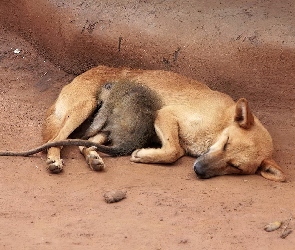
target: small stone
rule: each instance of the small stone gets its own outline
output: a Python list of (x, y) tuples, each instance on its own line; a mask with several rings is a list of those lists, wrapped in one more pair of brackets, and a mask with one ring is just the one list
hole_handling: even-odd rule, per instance
[(268, 232), (271, 232), (276, 230), (280, 228), (282, 223), (280, 221), (277, 221), (270, 223), (264, 227), (264, 230)]
[(126, 193), (126, 191), (118, 190), (115, 190), (107, 192), (103, 195), (105, 200), (107, 203), (111, 203), (118, 202), (126, 198), (127, 191)]
[(16, 49), (12, 52), (14, 52), (14, 54), (18, 54), (22, 51), (20, 49)]
[(284, 239), (291, 233), (292, 233), (293, 230), (291, 229), (287, 229), (283, 231), (280, 237), (283, 239)]

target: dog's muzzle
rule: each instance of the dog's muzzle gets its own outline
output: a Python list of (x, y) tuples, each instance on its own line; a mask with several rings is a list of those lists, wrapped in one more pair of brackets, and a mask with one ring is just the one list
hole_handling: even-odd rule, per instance
[(208, 177), (205, 170), (206, 168), (202, 163), (201, 159), (197, 159), (194, 164), (193, 168), (198, 177), (202, 179), (211, 178), (209, 177)]

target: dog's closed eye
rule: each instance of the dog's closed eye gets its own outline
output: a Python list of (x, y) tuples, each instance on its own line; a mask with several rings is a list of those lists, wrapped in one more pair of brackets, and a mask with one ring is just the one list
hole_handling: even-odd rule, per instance
[(229, 137), (228, 137), (226, 142), (223, 147), (223, 151), (226, 151), (229, 144)]

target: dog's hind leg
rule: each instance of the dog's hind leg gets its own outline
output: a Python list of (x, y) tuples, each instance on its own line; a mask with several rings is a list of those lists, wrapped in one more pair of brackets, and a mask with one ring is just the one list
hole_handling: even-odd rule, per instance
[[(95, 108), (96, 104), (96, 100), (94, 98), (93, 100), (89, 98), (90, 99), (84, 102), (80, 102), (75, 105), (67, 103), (59, 102), (59, 100), (49, 109), (45, 123), (43, 127), (43, 140), (46, 142), (51, 142), (63, 140), (67, 139), (70, 134), (78, 127), (82, 124), (83, 121), (89, 117)], [(60, 156), (60, 152), (61, 148), (57, 147), (53, 147), (48, 149), (47, 156), (47, 161), (48, 169), (53, 173), (60, 173), (63, 169), (63, 161)]]
[[(97, 171), (101, 171), (105, 169), (105, 165), (102, 159), (97, 152), (95, 147), (91, 147), (87, 148), (87, 147), (80, 146), (79, 148), (81, 152), (84, 156), (86, 160), (86, 161), (91, 169)], [(107, 140), (108, 139), (106, 134), (104, 133), (98, 133), (97, 135), (88, 139), (89, 140), (93, 142), (95, 142), (99, 144), (104, 144)]]
[(172, 163), (174, 162), (185, 154), (184, 150), (181, 146), (179, 140), (179, 128), (178, 121), (176, 120), (172, 110), (168, 107), (164, 107), (163, 109), (159, 110), (155, 122), (155, 127), (156, 133), (161, 143), (161, 148), (147, 148), (135, 150), (132, 154), (131, 161), (135, 162), (146, 163)]

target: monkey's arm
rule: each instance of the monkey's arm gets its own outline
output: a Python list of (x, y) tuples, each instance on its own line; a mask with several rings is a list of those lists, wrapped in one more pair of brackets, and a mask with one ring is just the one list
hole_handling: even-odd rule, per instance
[(86, 131), (84, 137), (83, 135), (83, 139), (87, 139), (94, 136), (95, 135), (103, 128), (107, 121), (108, 117), (109, 109), (105, 107), (107, 106), (102, 106), (98, 113), (95, 117), (89, 128)]

